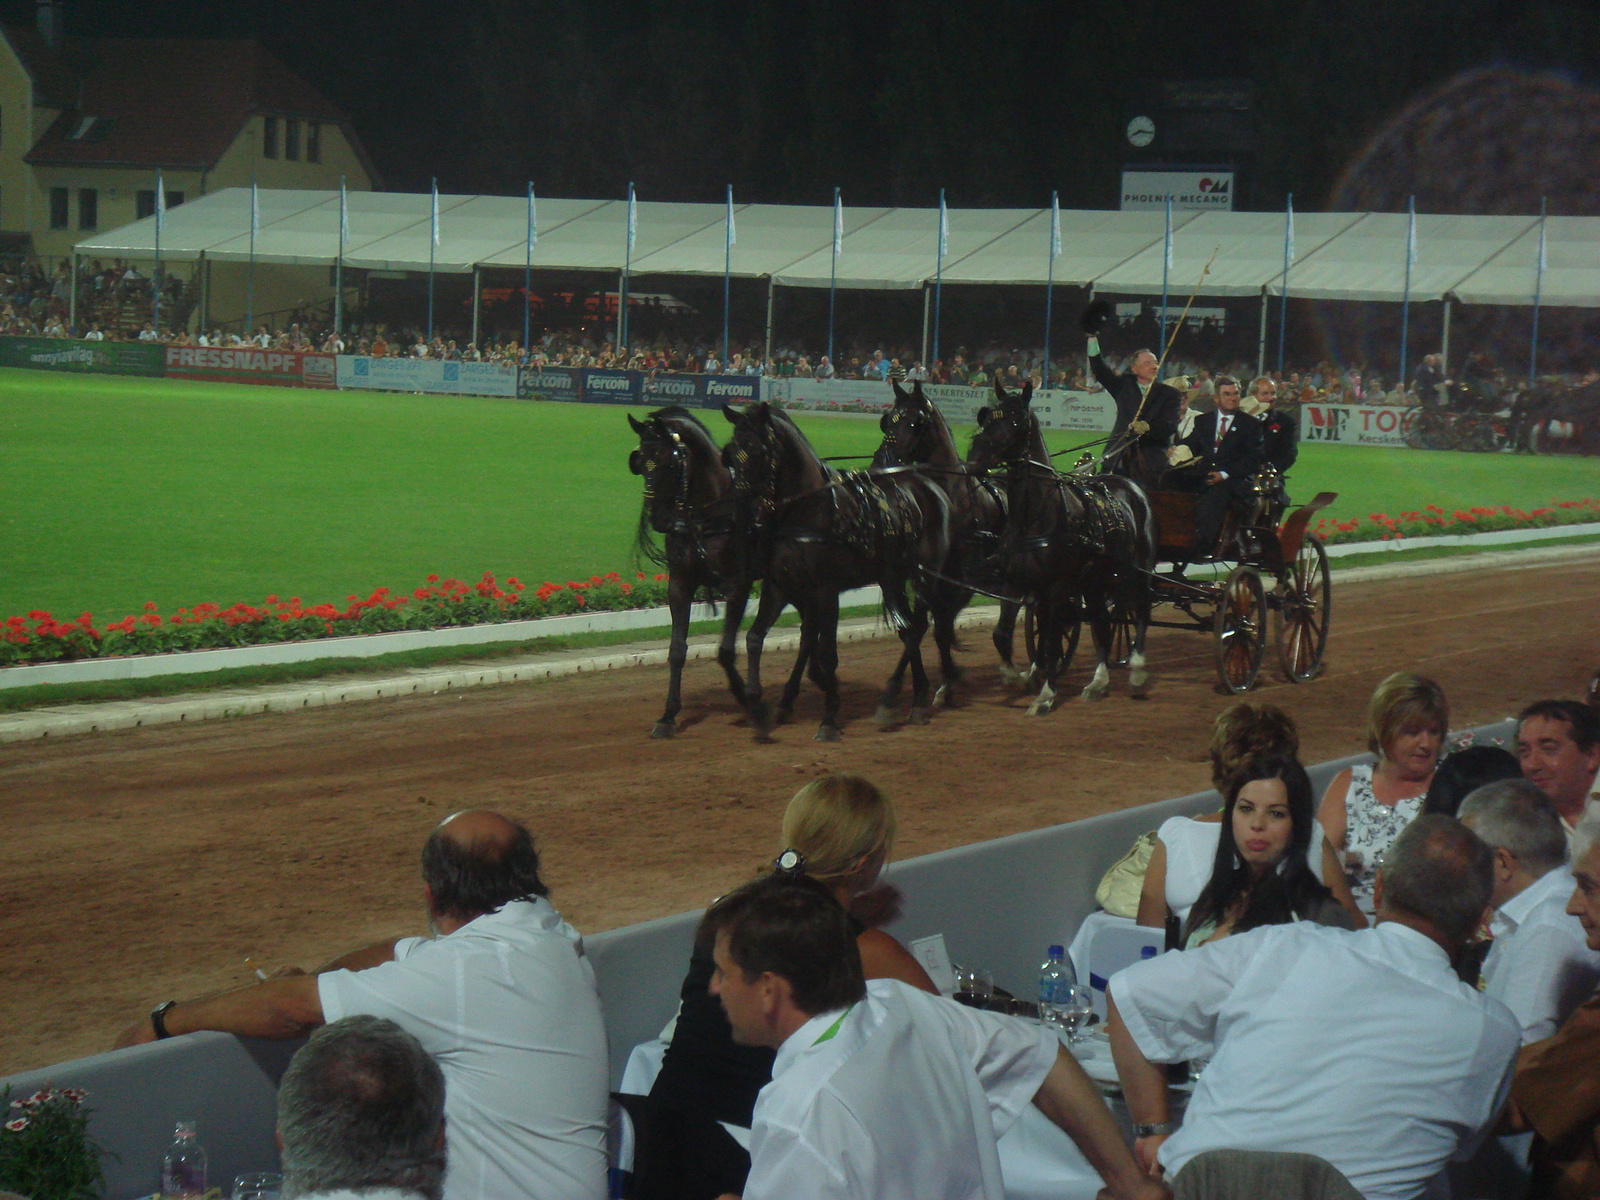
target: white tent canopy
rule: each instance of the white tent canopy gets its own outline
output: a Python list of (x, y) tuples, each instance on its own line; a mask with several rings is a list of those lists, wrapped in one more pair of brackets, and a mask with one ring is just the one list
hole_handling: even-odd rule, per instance
[[(939, 277), (951, 284), (1064, 284), (1121, 294), (1159, 294), (1163, 289), (1165, 216), (1161, 212), (1064, 210), (1060, 215), (1062, 252), (1051, 265), (1049, 209), (949, 209), (948, 251), (939, 263), (937, 208), (846, 208), (835, 282), (846, 289), (917, 289)], [(736, 242), (727, 253), (724, 205), (639, 201), (635, 245), (628, 252), (626, 201), (540, 198), (532, 267), (621, 272), (627, 263), (634, 275), (722, 275), (726, 261), (731, 274), (786, 286), (826, 287), (834, 270), (834, 212), (830, 206), (735, 205)], [(1287, 289), (1292, 297), (1365, 301), (1438, 300), (1451, 296), (1469, 303), (1532, 304), (1539, 253), (1538, 217), (1418, 214), (1409, 292), (1405, 289), (1409, 218), (1391, 213), (1299, 213), (1294, 218), (1294, 258)], [(522, 267), (527, 259), (527, 203), (524, 197), (440, 195), (438, 243), (433, 245), (430, 194), (351, 192), (343, 262), (355, 268), (466, 273), (479, 266)], [(1253, 212), (1174, 212), (1172, 262), (1164, 280), (1171, 295), (1189, 295), (1210, 263), (1199, 293), (1210, 296), (1280, 295), (1284, 289), (1285, 215)], [(259, 263), (332, 264), (339, 255), (338, 192), (261, 189), (253, 255)], [(230, 187), (166, 212), (159, 246), (162, 259), (244, 261), (252, 256), (250, 190)], [(1542, 305), (1600, 307), (1600, 218), (1551, 217), (1545, 225), (1546, 268), (1538, 284)], [(81, 257), (155, 258), (157, 222), (153, 216), (76, 243)]]

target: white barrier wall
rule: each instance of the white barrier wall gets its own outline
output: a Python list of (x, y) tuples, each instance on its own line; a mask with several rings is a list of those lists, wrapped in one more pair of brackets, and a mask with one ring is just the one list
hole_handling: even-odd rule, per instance
[(338, 388), (509, 397), (517, 396), (518, 369), (511, 364), (448, 360), (339, 355), (337, 359), (337, 384)]

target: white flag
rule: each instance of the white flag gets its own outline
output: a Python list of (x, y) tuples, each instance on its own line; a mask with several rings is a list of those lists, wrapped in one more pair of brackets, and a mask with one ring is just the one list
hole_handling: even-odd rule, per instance
[(346, 186), (345, 177), (341, 176), (339, 215), (339, 235), (341, 247), (349, 240), (349, 230)]
[(736, 244), (737, 240), (734, 212), (732, 187), (730, 183), (727, 187), (726, 214), (726, 241), (729, 246)]
[(842, 253), (842, 244), (844, 233), (844, 222), (842, 204), (839, 189), (835, 188), (834, 205), (834, 240), (833, 251), (836, 256)]
[(1289, 195), (1286, 211), (1286, 249), (1285, 253), (1286, 267), (1293, 264), (1295, 256), (1294, 213), (1292, 202), (1292, 194)]
[(1407, 256), (1407, 267), (1414, 267), (1418, 261), (1414, 196), (1408, 203)]
[(1057, 192), (1052, 191), (1052, 200), (1050, 238), (1050, 254), (1052, 259), (1060, 256), (1062, 251), (1060, 217)]
[(252, 239), (260, 230), (258, 190), (256, 180), (253, 174), (252, 181), (250, 203), (250, 231)]
[(528, 211), (527, 234), (527, 244), (530, 248), (536, 244), (538, 235), (535, 192), (533, 184), (530, 180), (528, 187)]
[(163, 176), (160, 170), (158, 170), (156, 195), (155, 200), (155, 214), (156, 232), (158, 239), (164, 229), (164, 215), (166, 207)]
[(637, 224), (637, 212), (634, 185), (630, 181), (628, 193), (627, 228), (627, 247), (631, 254), (636, 242)]
[(944, 198), (943, 191), (941, 190), (939, 206), (939, 226), (938, 255), (940, 260), (948, 254), (948, 236), (949, 232), (947, 211)]
[(440, 223), (439, 200), (436, 177), (431, 184), (431, 241), (434, 246), (440, 245)]

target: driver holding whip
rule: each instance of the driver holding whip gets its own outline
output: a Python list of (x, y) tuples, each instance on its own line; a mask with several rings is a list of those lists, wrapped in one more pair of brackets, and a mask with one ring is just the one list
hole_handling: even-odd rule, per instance
[(1182, 396), (1171, 386), (1157, 381), (1160, 365), (1155, 353), (1145, 348), (1134, 353), (1127, 372), (1120, 375), (1111, 370), (1102, 357), (1098, 335), (1113, 312), (1109, 303), (1098, 299), (1086, 308), (1080, 320), (1080, 327), (1088, 336), (1088, 356), (1094, 376), (1116, 403), (1116, 417), (1104, 460), (1108, 469), (1148, 488), (1156, 485), (1168, 465), (1166, 453), (1177, 431)]

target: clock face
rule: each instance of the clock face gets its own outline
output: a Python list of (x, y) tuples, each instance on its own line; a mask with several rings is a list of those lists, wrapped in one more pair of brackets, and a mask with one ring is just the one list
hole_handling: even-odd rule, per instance
[(1126, 138), (1133, 146), (1142, 148), (1150, 145), (1154, 138), (1156, 129), (1152, 119), (1146, 116), (1135, 116), (1128, 124), (1126, 128)]

